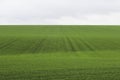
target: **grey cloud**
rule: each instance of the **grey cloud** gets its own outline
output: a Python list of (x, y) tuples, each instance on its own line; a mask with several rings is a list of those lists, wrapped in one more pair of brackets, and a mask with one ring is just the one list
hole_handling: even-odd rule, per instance
[[(0, 0), (0, 24), (111, 24), (111, 23), (112, 22), (112, 24), (116, 24), (120, 24), (117, 20), (119, 20), (118, 18), (120, 15), (120, 1), (118, 0)], [(111, 18), (114, 21), (110, 21)]]

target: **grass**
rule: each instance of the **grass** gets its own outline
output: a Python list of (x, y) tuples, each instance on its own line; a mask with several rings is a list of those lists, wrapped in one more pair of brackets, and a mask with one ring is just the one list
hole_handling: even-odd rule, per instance
[(120, 72), (120, 35), (119, 37), (120, 31), (120, 26), (34, 26), (30, 25), (32, 26), (0, 26), (0, 80), (120, 80), (120, 76), (119, 78)]

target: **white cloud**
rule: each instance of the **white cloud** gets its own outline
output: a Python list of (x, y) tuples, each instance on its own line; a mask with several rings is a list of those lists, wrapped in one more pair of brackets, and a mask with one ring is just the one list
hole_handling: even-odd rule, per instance
[(88, 24), (120, 24), (120, 1), (118, 0), (0, 0), (0, 24), (64, 24), (83, 24), (87, 25)]

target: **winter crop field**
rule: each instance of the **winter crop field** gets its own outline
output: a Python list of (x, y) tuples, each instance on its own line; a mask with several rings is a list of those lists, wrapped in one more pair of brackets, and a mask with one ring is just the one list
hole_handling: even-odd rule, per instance
[(67, 26), (63, 26), (65, 25), (59, 26), (41, 26), (28, 26), (11, 26), (2, 26), (1, 24), (0, 29), (0, 80), (120, 80), (120, 26)]

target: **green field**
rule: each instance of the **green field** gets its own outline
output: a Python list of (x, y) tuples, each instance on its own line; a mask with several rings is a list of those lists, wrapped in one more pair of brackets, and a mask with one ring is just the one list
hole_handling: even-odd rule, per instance
[(41, 26), (28, 26), (2, 26), (1, 24), (0, 29), (0, 80), (120, 80), (120, 26), (67, 26)]

